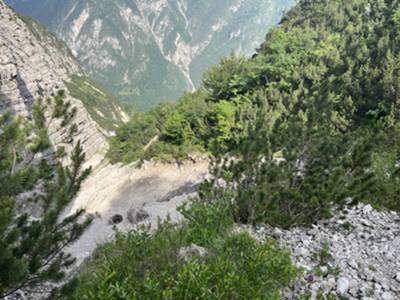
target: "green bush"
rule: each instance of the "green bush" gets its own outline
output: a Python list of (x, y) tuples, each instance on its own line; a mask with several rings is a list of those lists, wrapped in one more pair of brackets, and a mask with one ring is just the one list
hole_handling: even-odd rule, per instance
[(211, 204), (195, 201), (189, 204), (190, 206), (185, 205), (179, 208), (179, 210), (188, 222), (186, 229), (186, 243), (194, 243), (203, 246), (208, 247), (212, 245), (216, 238), (226, 235), (228, 230), (233, 226), (234, 222), (233, 216), (228, 202), (220, 199), (222, 201), (217, 201)]
[[(235, 66), (229, 66), (229, 60), (224, 60), (219, 67), (213, 68), (205, 82), (212, 105), (208, 118), (213, 138), (218, 137), (217, 144), (219, 151), (211, 151), (216, 157), (215, 182), (223, 178), (227, 186), (222, 188), (212, 182), (212, 189), (202, 193), (204, 201), (219, 201), (227, 193), (232, 202), (232, 211), (235, 221), (246, 223), (266, 223), (287, 228), (294, 225), (309, 225), (323, 218), (329, 217), (333, 206), (342, 205), (349, 199), (354, 203), (363, 202), (370, 203), (379, 208), (400, 209), (399, 187), (400, 175), (399, 157), (400, 75), (399, 67), (400, 56), (398, 18), (399, 3), (392, 1), (383, 2), (354, 0), (350, 1), (309, 1), (303, 0), (287, 13), (280, 25), (269, 32), (263, 44), (252, 59), (245, 61), (237, 61)], [(227, 113), (212, 118), (222, 107), (222, 111), (230, 111), (229, 106), (236, 110), (232, 118), (226, 118)], [(219, 163), (229, 156), (235, 158), (228, 164)], [(246, 123), (239, 116), (245, 112), (248, 117)], [(246, 128), (237, 138), (235, 133)]]
[(205, 117), (207, 113), (207, 108), (201, 91), (193, 94), (184, 94), (177, 105), (168, 104), (162, 104), (145, 113), (136, 113), (128, 123), (123, 125), (117, 129), (115, 137), (111, 138), (108, 156), (112, 163), (120, 162), (129, 163), (139, 160), (152, 159), (164, 161), (181, 160), (186, 159), (190, 152), (205, 152), (205, 136), (207, 133), (205, 121)]
[[(188, 217), (188, 223), (184, 225), (173, 225), (169, 223), (162, 223), (154, 233), (150, 233), (146, 228), (126, 234), (117, 234), (115, 240), (99, 247), (94, 256), (78, 279), (68, 287), (64, 288), (64, 299), (71, 299), (208, 299), (280, 299), (280, 290), (287, 285), (297, 275), (297, 271), (292, 265), (289, 253), (280, 249), (273, 241), (258, 242), (247, 233), (232, 233), (232, 219), (220, 205), (210, 205), (194, 202), (191, 206), (182, 208), (182, 212)], [(203, 245), (207, 250), (205, 257), (194, 256), (184, 259), (179, 256), (179, 250), (192, 244)]]

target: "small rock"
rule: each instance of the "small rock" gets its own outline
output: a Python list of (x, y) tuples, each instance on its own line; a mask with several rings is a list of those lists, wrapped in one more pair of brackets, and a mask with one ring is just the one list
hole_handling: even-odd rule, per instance
[(385, 290), (389, 290), (390, 288), (388, 283), (384, 280), (383, 279), (380, 283), (383, 289)]
[(395, 299), (393, 295), (389, 292), (384, 292), (381, 297), (382, 300), (393, 300)]
[(328, 268), (326, 266), (322, 266), (321, 265), (320, 270), (323, 274), (326, 274), (328, 272)]
[(360, 291), (356, 288), (352, 288), (349, 290), (349, 294), (355, 297), (359, 296), (358, 295), (358, 291)]
[(137, 223), (141, 222), (146, 219), (149, 218), (149, 215), (147, 211), (146, 212), (143, 208), (138, 210), (134, 209), (130, 209), (127, 213), (127, 218), (129, 222), (133, 225), (137, 224)]
[(293, 291), (289, 288), (284, 288), (282, 292), (282, 295), (284, 299), (289, 299), (293, 298)]
[(374, 286), (375, 291), (380, 292), (382, 290), (382, 286), (378, 283), (375, 283)]
[(367, 227), (372, 227), (372, 226), (371, 222), (365, 219), (362, 219), (361, 222), (361, 224)]
[(395, 285), (395, 284), (391, 286), (390, 289), (392, 291), (396, 293), (396, 294), (399, 293), (400, 295), (400, 286), (399, 285)]
[(206, 258), (208, 253), (206, 249), (197, 245), (193, 244), (192, 245), (180, 249), (178, 253), (178, 257), (182, 260), (184, 261), (188, 261), (194, 257), (196, 256), (201, 258), (204, 259)]
[(276, 238), (280, 238), (282, 235), (282, 230), (278, 228), (274, 228), (272, 234), (273, 237)]
[(368, 204), (369, 205), (364, 206), (363, 211), (364, 214), (368, 214), (373, 210), (372, 206)]
[(305, 248), (301, 247), (300, 248), (296, 248), (295, 252), (293, 253), (297, 256), (299, 256), (306, 257), (310, 255), (309, 251)]
[(338, 294), (342, 295), (346, 293), (348, 291), (350, 283), (348, 279), (346, 277), (342, 277), (338, 279), (337, 284), (337, 290)]
[(366, 296), (370, 295), (373, 291), (373, 287), (371, 283), (369, 283), (363, 282), (361, 287), (360, 288), (361, 293)]
[(358, 268), (358, 265), (356, 261), (354, 260), (350, 260), (348, 263), (348, 264), (351, 268), (356, 269)]
[(395, 277), (395, 278), (399, 283), (400, 281), (400, 272), (398, 272)]
[(350, 289), (354, 288), (358, 288), (359, 286), (359, 284), (357, 280), (355, 279), (351, 279), (349, 282), (349, 287)]
[(329, 278), (328, 280), (323, 283), (323, 287), (326, 292), (330, 292), (331, 291), (335, 288), (336, 284), (336, 282), (335, 278)]
[(309, 300), (317, 300), (318, 292), (314, 290), (310, 291), (310, 293)]
[(367, 268), (366, 267), (363, 271), (363, 275), (365, 276), (364, 278), (368, 281), (372, 281), (374, 277), (372, 272)]

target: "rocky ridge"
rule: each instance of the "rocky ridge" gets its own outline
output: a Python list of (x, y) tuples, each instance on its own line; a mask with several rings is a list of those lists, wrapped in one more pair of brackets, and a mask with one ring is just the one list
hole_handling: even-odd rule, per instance
[(330, 296), (353, 300), (357, 299), (370, 300), (376, 299), (389, 300), (400, 299), (400, 228), (400, 217), (398, 213), (387, 211), (377, 211), (369, 205), (361, 204), (357, 206), (335, 211), (333, 218), (321, 221), (309, 229), (297, 227), (287, 231), (267, 226), (260, 226), (254, 229), (258, 238), (273, 238), (278, 240), (280, 245), (290, 250), (295, 264), (304, 270), (304, 276), (290, 289), (284, 290), (284, 299), (298, 299), (302, 295), (306, 295), (311, 299), (327, 299), (316, 297)]
[[(103, 158), (107, 145), (102, 128), (92, 119), (81, 100), (71, 96), (66, 85), (70, 80), (72, 75), (85, 75), (78, 63), (73, 57), (68, 48), (53, 35), (47, 32), (32, 20), (22, 19), (1, 0), (0, 2), (0, 113), (9, 112), (31, 120), (32, 109), (35, 99), (40, 96), (45, 97), (54, 95), (58, 90), (62, 89), (66, 91), (66, 101), (70, 101), (72, 106), (78, 110), (73, 122), (78, 125), (78, 131), (74, 137), (75, 141), (80, 139), (89, 164), (96, 164)], [(54, 148), (60, 145), (64, 146), (68, 152), (71, 147), (65, 140), (67, 129), (60, 130), (58, 123), (49, 121), (49, 135)]]

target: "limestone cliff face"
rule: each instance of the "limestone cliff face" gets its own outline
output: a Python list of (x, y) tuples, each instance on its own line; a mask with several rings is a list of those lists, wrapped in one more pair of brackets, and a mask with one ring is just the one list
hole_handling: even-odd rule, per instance
[[(87, 159), (93, 163), (102, 156), (107, 146), (106, 139), (102, 132), (106, 132), (91, 117), (81, 100), (71, 96), (67, 86), (73, 76), (84, 76), (83, 72), (67, 47), (33, 21), (21, 18), (11, 9), (0, 0), (0, 114), (7, 111), (30, 119), (34, 101), (40, 96), (44, 97), (53, 95), (58, 89), (65, 89), (67, 96), (66, 100), (71, 102), (72, 106), (77, 108), (77, 115), (73, 121), (79, 128), (74, 138), (76, 140), (81, 140)], [(56, 123), (49, 126), (50, 139), (55, 147), (63, 143), (63, 137), (67, 134), (66, 130), (60, 130)], [(66, 145), (67, 152), (71, 146)]]

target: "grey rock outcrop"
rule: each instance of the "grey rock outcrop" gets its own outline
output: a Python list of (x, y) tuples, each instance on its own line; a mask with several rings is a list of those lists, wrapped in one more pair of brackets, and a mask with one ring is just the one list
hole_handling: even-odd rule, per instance
[[(107, 146), (105, 138), (97, 124), (91, 118), (81, 101), (70, 96), (65, 85), (73, 74), (82, 74), (79, 65), (71, 54), (68, 48), (58, 41), (54, 36), (43, 29), (34, 21), (20, 18), (17, 14), (0, 0), (0, 113), (9, 112), (31, 120), (32, 107), (35, 100), (38, 96), (50, 96), (60, 89), (64, 89), (67, 93), (67, 101), (71, 102), (72, 107), (76, 107), (77, 113), (73, 122), (79, 126), (75, 137), (76, 141), (80, 139), (87, 158), (93, 165), (99, 160)], [(68, 153), (72, 146), (65, 143), (65, 138), (68, 133), (67, 130), (60, 130), (58, 122), (52, 122), (49, 127), (49, 133), (50, 139), (54, 146), (63, 145)]]

